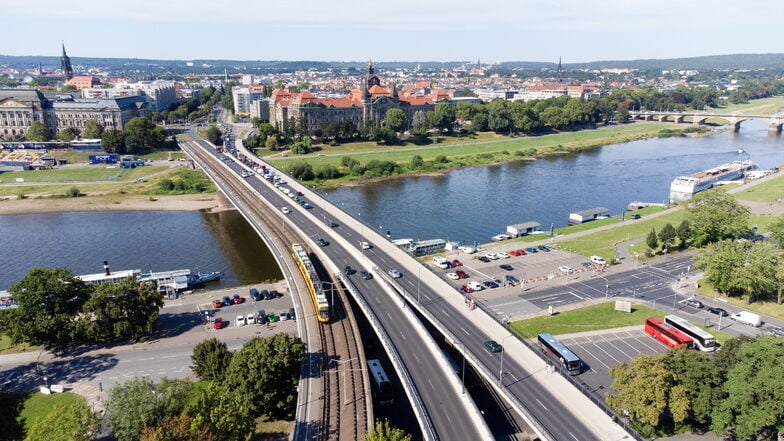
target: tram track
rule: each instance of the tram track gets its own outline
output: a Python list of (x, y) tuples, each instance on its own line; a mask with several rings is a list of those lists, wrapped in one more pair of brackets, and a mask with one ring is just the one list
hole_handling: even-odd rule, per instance
[[(321, 345), (319, 352), (322, 394), (321, 418), (317, 438), (321, 440), (358, 440), (368, 430), (368, 403), (365, 391), (367, 370), (363, 367), (364, 359), (361, 342), (356, 335), (357, 329), (353, 313), (349, 305), (345, 290), (338, 278), (330, 276), (313, 253), (309, 253), (317, 266), (323, 284), (330, 300), (331, 310), (331, 321), (323, 324), (316, 321)], [(257, 193), (248, 191), (246, 184), (234, 171), (229, 170), (211, 153), (192, 140), (184, 142), (188, 153), (198, 158), (200, 164), (208, 166), (212, 173), (208, 173), (214, 179), (220, 179), (224, 190), (269, 239), (276, 242), (280, 250), (290, 251), (291, 244), (309, 240), (298, 235), (290, 228), (286, 228), (286, 220), (281, 218), (281, 214), (262, 201)], [(301, 297), (303, 309), (308, 305), (313, 314), (318, 313), (314, 309), (311, 294), (306, 288), (302, 288), (308, 297)], [(280, 257), (293, 267), (297, 266), (289, 251)], [(299, 287), (305, 287), (304, 279), (295, 283)], [(296, 276), (301, 276), (300, 271), (291, 271)], [(310, 342), (311, 351), (315, 350)], [(249, 179), (259, 179), (254, 176)]]

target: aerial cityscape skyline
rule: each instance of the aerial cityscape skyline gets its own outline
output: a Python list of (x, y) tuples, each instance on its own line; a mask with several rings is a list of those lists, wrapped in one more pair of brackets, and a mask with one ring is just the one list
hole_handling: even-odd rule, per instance
[(721, 54), (782, 52), (777, 43), (784, 36), (784, 32), (775, 22), (780, 5), (756, 0), (744, 2), (714, 1), (709, 4), (664, 0), (647, 9), (636, 3), (611, 1), (513, 2), (494, 0), (483, 2), (480, 8), (475, 2), (434, 0), (421, 3), (410, 0), (377, 2), (371, 7), (359, 0), (296, 1), (255, 3), (244, 0), (231, 0), (217, 5), (205, 2), (133, 0), (114, 10), (95, 0), (66, 3), (44, 0), (4, 5), (5, 24), (8, 34), (26, 36), (0, 51), (4, 55), (57, 56), (61, 40), (75, 56), (168, 59), (304, 60), (343, 61), (453, 61), (481, 59), (487, 61), (555, 61), (561, 55), (565, 63), (656, 58), (677, 58)]

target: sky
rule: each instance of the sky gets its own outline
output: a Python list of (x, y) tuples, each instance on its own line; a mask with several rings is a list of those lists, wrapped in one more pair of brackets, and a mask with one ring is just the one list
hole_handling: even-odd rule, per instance
[(59, 56), (62, 41), (71, 57), (114, 57), (118, 58), (354, 61), (529, 61), (557, 62), (559, 56), (565, 64), (592, 61), (676, 58), (737, 53), (784, 53), (783, 0), (321, 0), (114, 0), (0, 0), (3, 20), (0, 54)]

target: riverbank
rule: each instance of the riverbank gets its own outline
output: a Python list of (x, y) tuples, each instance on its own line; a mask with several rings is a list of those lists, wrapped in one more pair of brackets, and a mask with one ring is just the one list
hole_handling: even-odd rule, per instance
[(193, 194), (166, 196), (114, 195), (110, 197), (100, 196), (84, 196), (76, 198), (37, 198), (15, 199), (0, 199), (0, 215), (64, 212), (117, 211), (195, 211), (199, 210), (218, 211), (225, 209), (221, 207), (216, 194)]

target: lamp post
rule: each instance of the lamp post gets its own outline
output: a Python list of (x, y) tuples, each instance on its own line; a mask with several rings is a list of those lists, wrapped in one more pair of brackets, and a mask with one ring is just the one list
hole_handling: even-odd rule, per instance
[(511, 334), (502, 338), (501, 345), (501, 358), (499, 374), (499, 384), (502, 385), (503, 367), (504, 354), (505, 350), (504, 342), (507, 338), (514, 337), (514, 336), (515, 335)]
[[(347, 395), (347, 390), (345, 382), (345, 375), (346, 369), (344, 366), (341, 373), (342, 378), (341, 381), (341, 385), (344, 391), (344, 400), (343, 398), (344, 405), (347, 404), (347, 398), (346, 393)], [(339, 365), (343, 365), (356, 359), (356, 357), (346, 360), (330, 359), (330, 362), (335, 362)]]
[(454, 345), (462, 345), (463, 347), (463, 351), (461, 352), (462, 360), (462, 364), (461, 377), (462, 387), (461, 394), (465, 394), (465, 353), (466, 349), (464, 344), (462, 342), (454, 341), (451, 343)]

